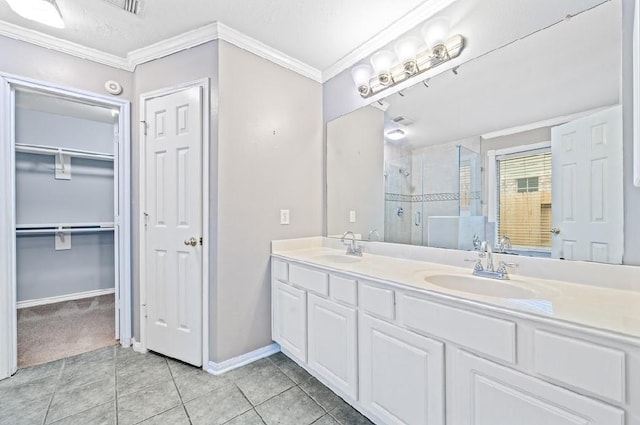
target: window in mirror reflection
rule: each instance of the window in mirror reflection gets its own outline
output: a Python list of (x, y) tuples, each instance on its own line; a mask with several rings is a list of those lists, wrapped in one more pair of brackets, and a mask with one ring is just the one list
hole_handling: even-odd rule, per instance
[(520, 152), (502, 156), (496, 158), (497, 184), (498, 191), (497, 202), (497, 235), (496, 245), (500, 245), (500, 241), (506, 236), (514, 250), (538, 251), (550, 256), (552, 242), (549, 230), (552, 226), (552, 165), (550, 148), (531, 152)]

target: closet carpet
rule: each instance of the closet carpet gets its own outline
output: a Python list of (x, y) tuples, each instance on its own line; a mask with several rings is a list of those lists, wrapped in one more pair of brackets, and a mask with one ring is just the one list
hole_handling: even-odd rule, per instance
[(114, 294), (20, 309), (17, 311), (18, 331), (18, 366), (22, 368), (48, 362), (83, 353), (115, 344), (115, 307)]

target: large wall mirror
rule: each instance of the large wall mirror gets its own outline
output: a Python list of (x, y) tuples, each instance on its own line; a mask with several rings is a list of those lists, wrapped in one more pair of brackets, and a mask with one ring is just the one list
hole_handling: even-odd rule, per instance
[(615, 263), (622, 263), (623, 241), (623, 204), (621, 76), (622, 26), (621, 1), (615, 0), (604, 3), (461, 64), (454, 72), (449, 70), (327, 124), (327, 235), (336, 237), (349, 230), (368, 240), (467, 250), (477, 248), (479, 239), (490, 241), (495, 249), (512, 254)]

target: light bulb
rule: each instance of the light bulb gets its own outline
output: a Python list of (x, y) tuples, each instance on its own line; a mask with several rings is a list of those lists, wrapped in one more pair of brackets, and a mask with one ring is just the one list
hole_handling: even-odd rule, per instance
[(446, 40), (450, 30), (450, 24), (448, 18), (441, 17), (433, 20), (429, 21), (423, 26), (422, 33), (425, 41), (428, 47), (433, 49), (433, 47), (443, 44)]
[(373, 72), (370, 66), (366, 64), (361, 64), (354, 67), (351, 71), (352, 77), (361, 96), (365, 97), (369, 94), (370, 90), (369, 83)]
[(396, 59), (394, 53), (388, 50), (384, 50), (376, 53), (371, 57), (371, 63), (380, 83), (385, 86), (391, 84), (393, 81), (391, 75), (391, 69)]
[(408, 74), (412, 75), (417, 72), (416, 57), (423, 44), (423, 41), (417, 37), (413, 36), (409, 36), (398, 41), (395, 46), (395, 51), (399, 60), (403, 66), (403, 68)]

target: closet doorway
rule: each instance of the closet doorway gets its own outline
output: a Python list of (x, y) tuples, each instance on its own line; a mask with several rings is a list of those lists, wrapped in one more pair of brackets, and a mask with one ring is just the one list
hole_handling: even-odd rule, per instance
[(2, 75), (2, 79), (1, 138), (1, 156), (3, 179), (0, 191), (3, 207), (0, 213), (2, 245), (0, 249), (2, 272), (7, 274), (0, 293), (0, 361), (0, 380), (19, 369), (118, 343), (127, 347), (131, 340), (129, 193), (129, 102), (117, 99)]

